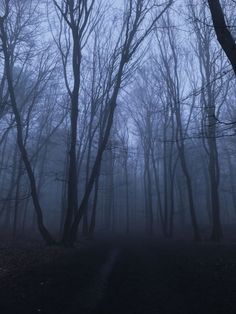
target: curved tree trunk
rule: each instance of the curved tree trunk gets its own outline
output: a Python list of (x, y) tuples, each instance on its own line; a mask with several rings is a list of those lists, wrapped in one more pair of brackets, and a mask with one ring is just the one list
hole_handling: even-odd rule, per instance
[(24, 144), (22, 124), (20, 114), (18, 110), (16, 100), (11, 71), (10, 63), (10, 59), (8, 47), (8, 41), (7, 36), (4, 25), (4, 19), (1, 19), (0, 24), (1, 38), (2, 42), (2, 46), (5, 62), (5, 69), (8, 86), (9, 94), (12, 108), (15, 118), (17, 130), (17, 142), (21, 155), (22, 160), (26, 169), (27, 174), (30, 182), (31, 192), (33, 202), (37, 218), (37, 223), (39, 231), (44, 240), (46, 244), (51, 245), (55, 243), (52, 237), (46, 228), (44, 224), (42, 210), (39, 201), (37, 191), (36, 182), (32, 167)]
[(213, 23), (217, 37), (218, 40), (222, 48), (226, 54), (234, 70), (236, 76), (236, 45), (235, 40), (228, 26), (227, 26), (223, 11), (219, 0), (208, 0), (209, 7), (211, 12)]

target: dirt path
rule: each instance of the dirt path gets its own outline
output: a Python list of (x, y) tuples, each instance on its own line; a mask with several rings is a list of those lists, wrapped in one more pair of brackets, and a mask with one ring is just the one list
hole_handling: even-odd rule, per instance
[(72, 313), (89, 314), (147, 314), (151, 313), (160, 314), (193, 314), (197, 313), (218, 314), (236, 313), (236, 245), (224, 245), (163, 243), (152, 241), (141, 241), (137, 239), (132, 241), (122, 240), (109, 242), (100, 242), (83, 249), (74, 252), (69, 257), (41, 267), (25, 272), (0, 288), (0, 314), (15, 313), (46, 313), (50, 314), (59, 313), (68, 314)]
[(236, 246), (194, 245), (143, 243), (143, 245), (129, 246), (124, 249), (122, 257), (113, 272), (109, 282), (108, 292), (98, 310), (92, 313), (103, 314), (107, 313), (118, 314), (123, 314), (127, 313), (138, 314), (152, 313), (159, 314), (195, 314), (204, 313), (208, 314), (212, 313), (217, 314), (236, 313)]

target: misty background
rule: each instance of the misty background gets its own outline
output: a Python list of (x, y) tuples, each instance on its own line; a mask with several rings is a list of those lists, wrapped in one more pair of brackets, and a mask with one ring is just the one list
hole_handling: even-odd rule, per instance
[[(204, 239), (220, 240), (224, 233), (235, 229), (236, 217), (236, 128), (236, 101), (235, 76), (226, 56), (217, 41), (209, 8), (206, 1), (189, 0), (163, 1), (121, 1), (91, 0), (76, 1), (0, 0), (0, 163), (0, 217), (1, 233), (16, 237), (40, 233), (48, 244), (60, 238), (67, 246), (81, 236), (91, 236), (95, 233), (136, 234), (158, 235), (167, 238), (183, 236), (197, 240)], [(235, 1), (222, 1), (227, 22), (235, 36)]]

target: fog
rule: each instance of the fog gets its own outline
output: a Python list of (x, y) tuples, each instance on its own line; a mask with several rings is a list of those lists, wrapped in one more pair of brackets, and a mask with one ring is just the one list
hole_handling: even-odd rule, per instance
[[(0, 0), (0, 188), (0, 216), (1, 234), (14, 238), (35, 235), (42, 238), (48, 245), (59, 241), (69, 247), (78, 239), (100, 235), (143, 235), (169, 239), (176, 238), (219, 241), (224, 237), (235, 237), (236, 209), (236, 146), (235, 141), (236, 101), (235, 78), (233, 60), (218, 41), (208, 5), (203, 1), (122, 1), (112, 4), (105, 0), (72, 1)], [(227, 25), (235, 25), (235, 1), (222, 1)], [(235, 32), (232, 26), (231, 39)]]

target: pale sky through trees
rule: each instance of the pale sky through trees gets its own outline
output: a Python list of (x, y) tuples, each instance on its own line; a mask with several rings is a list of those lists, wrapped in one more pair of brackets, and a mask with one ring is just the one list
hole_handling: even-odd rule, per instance
[(0, 313), (101, 314), (178, 314), (229, 314), (236, 314), (235, 292), (236, 258), (235, 248), (236, 230), (236, 91), (235, 86), (236, 62), (235, 21), (236, 1), (232, 0), (0, 0), (0, 282)]
[[(218, 41), (207, 2), (193, 0), (159, 1), (99, 1), (95, 0), (69, 1), (3, 0), (1, 4), (0, 98), (1, 110), (0, 168), (2, 191), (0, 210), (0, 218), (3, 228), (16, 235), (26, 230), (38, 229), (45, 241), (54, 243), (59, 237), (65, 245), (71, 245), (79, 235), (93, 234), (102, 230), (121, 233), (139, 232), (171, 237), (186, 229), (199, 241), (202, 229), (211, 239), (220, 240), (225, 226), (236, 220), (234, 143), (236, 114), (234, 106), (235, 94), (232, 66)], [(234, 25), (235, 2), (227, 1), (222, 6), (228, 25)]]

